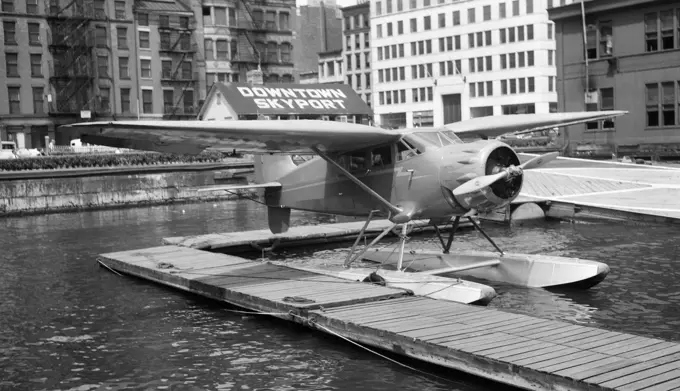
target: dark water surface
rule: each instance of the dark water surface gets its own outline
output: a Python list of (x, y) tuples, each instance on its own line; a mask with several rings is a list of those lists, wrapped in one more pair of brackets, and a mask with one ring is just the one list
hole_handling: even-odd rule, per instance
[[(231, 312), (224, 305), (130, 277), (121, 277), (97, 266), (96, 254), (160, 245), (162, 237), (266, 228), (265, 209), (249, 200), (217, 203), (178, 205), (0, 219), (0, 390), (106, 390), (110, 389), (233, 390), (438, 390), (451, 389), (468, 391), (500, 388), (453, 372), (437, 371), (451, 380), (426, 376), (397, 365), (340, 340), (262, 316), (245, 316)], [(589, 291), (553, 292), (494, 284), (499, 296), (489, 305), (537, 316), (576, 322), (680, 342), (680, 270), (675, 264), (678, 251), (677, 226), (637, 226), (609, 223), (585, 224), (548, 223), (539, 225), (509, 228), (487, 224), (488, 231), (509, 252), (539, 252), (580, 257), (607, 262), (613, 270), (604, 282)], [(342, 262), (344, 253), (325, 249), (289, 251), (276, 257), (298, 262)], [(469, 230), (461, 235), (460, 248), (488, 248), (485, 240)], [(294, 225), (329, 221), (329, 217), (295, 212)], [(432, 246), (432, 240), (421, 237), (414, 240), (413, 246)]]

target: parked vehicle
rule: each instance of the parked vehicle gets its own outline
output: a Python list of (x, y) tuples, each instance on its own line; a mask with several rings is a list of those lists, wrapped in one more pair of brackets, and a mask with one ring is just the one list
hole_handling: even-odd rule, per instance
[(17, 157), (15, 152), (16, 150), (16, 146), (15, 142), (11, 141), (2, 141), (1, 143), (0, 141), (1, 146), (0, 151), (0, 159), (16, 159)]

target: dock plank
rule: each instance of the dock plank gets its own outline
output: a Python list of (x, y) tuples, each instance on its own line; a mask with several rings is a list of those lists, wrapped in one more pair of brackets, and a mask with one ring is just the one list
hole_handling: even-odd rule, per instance
[(168, 245), (154, 248), (105, 254), (98, 258), (112, 269), (182, 290), (191, 292), (255, 311), (260, 311), (365, 344), (507, 384), (533, 390), (565, 389), (576, 390), (607, 389), (671, 389), (679, 384), (680, 344), (492, 309), (408, 295), (406, 291), (320, 275), (277, 264), (249, 261), (238, 257), (212, 253), (186, 247)]

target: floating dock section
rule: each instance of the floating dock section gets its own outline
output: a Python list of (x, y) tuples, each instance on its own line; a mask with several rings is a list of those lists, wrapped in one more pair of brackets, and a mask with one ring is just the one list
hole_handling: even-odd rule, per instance
[[(272, 234), (269, 229), (250, 231), (163, 238), (163, 244), (173, 245), (209, 251), (234, 253), (259, 250), (273, 246), (279, 248), (349, 241), (354, 240), (358, 235), (366, 221), (357, 221), (353, 222), (321, 224), (315, 225), (291, 227), (285, 234)], [(377, 237), (381, 232), (392, 224), (389, 220), (375, 220), (370, 222), (365, 232), (365, 238)], [(420, 220), (412, 222), (412, 234), (434, 230), (427, 220)], [(473, 228), (472, 224), (467, 221), (461, 221), (458, 228)], [(448, 227), (441, 227), (444, 231)]]
[(242, 258), (184, 247), (167, 245), (153, 248), (104, 254), (97, 259), (105, 267), (175, 288), (201, 295), (253, 311), (262, 312), (370, 346), (529, 390), (671, 390), (680, 388), (680, 345), (662, 340), (604, 330), (479, 307), (409, 295), (408, 291), (333, 278), (279, 265), (249, 261)]

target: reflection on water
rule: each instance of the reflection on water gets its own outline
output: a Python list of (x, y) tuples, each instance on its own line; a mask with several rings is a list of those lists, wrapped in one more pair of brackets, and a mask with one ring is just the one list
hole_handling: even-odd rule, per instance
[[(96, 266), (96, 254), (160, 245), (162, 237), (266, 228), (266, 210), (253, 202), (238, 201), (189, 205), (176, 205), (0, 219), (0, 298), (0, 389), (74, 389), (83, 390), (106, 389), (278, 389), (437, 390), (441, 389), (482, 390), (490, 387), (465, 376), (448, 374), (454, 383), (422, 376), (335, 339), (280, 321), (229, 312), (220, 304), (129, 277), (120, 277)], [(489, 226), (489, 233), (509, 252), (543, 252), (606, 261), (613, 269), (605, 281), (589, 291), (553, 292), (493, 284), (499, 295), (490, 306), (548, 318), (554, 318), (680, 341), (680, 313), (672, 310), (680, 304), (680, 290), (675, 286), (680, 273), (673, 265), (677, 251), (673, 227), (638, 227), (609, 224), (578, 225), (555, 223), (514, 228)], [(345, 252), (318, 248), (289, 250), (276, 257), (297, 262), (342, 263)], [(459, 248), (490, 248), (477, 233), (467, 231), (460, 235)], [(294, 225), (333, 221), (330, 217), (306, 213), (293, 213)], [(436, 246), (434, 238), (416, 237), (412, 246)]]

